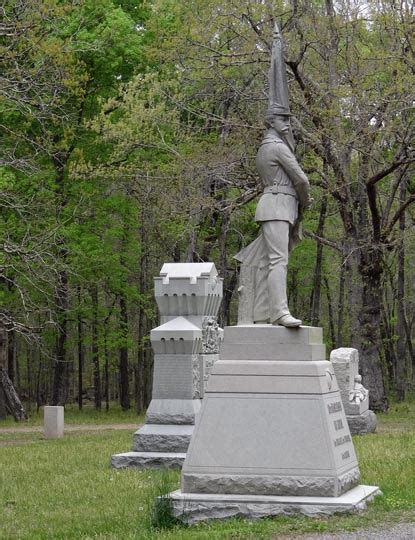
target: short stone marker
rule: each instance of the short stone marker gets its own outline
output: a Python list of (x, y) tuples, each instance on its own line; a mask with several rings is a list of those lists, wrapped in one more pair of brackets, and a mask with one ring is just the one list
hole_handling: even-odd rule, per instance
[(180, 468), (184, 461), (194, 427), (196, 414), (200, 411), (200, 400), (203, 395), (205, 382), (214, 363), (218, 358), (219, 342), (223, 331), (217, 327), (216, 317), (222, 298), (222, 282), (213, 263), (168, 263), (163, 265), (159, 277), (155, 277), (155, 297), (159, 308), (161, 325), (151, 331), (151, 341), (154, 353), (154, 367), (152, 400), (147, 411), (145, 425), (134, 434), (132, 451), (112, 456), (111, 465), (116, 468), (134, 467), (139, 468)]
[(64, 436), (64, 406), (44, 406), (44, 432), (45, 438), (60, 438)]
[(351, 434), (361, 434), (374, 432), (376, 430), (377, 420), (375, 413), (369, 409), (369, 392), (361, 383), (362, 378), (359, 374), (359, 355), (357, 350), (353, 348), (341, 348), (331, 351), (330, 358), (339, 387), (342, 401)]

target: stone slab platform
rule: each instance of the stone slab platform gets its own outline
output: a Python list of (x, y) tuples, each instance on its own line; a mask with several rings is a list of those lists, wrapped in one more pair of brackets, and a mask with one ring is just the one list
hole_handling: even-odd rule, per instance
[(183, 465), (186, 455), (185, 453), (141, 452), (133, 452), (135, 451), (112, 455), (111, 460), (111, 466), (118, 469), (127, 468), (131, 468), (150, 469), (154, 468), (173, 469), (181, 469)]
[(192, 433), (194, 429), (194, 425), (176, 425), (154, 424), (146, 424), (136, 431), (133, 437), (133, 446), (132, 450), (135, 452), (147, 452), (154, 453), (158, 452), (167, 453), (186, 453), (189, 445)]
[(340, 512), (346, 513), (363, 511), (374, 497), (382, 494), (379, 488), (375, 486), (360, 485), (337, 497), (266, 496), (244, 495), (207, 494), (183, 493), (179, 490), (171, 493), (170, 496), (174, 515), (182, 522), (192, 524), (201, 521), (239, 517), (254, 519), (282, 515), (303, 514), (309, 516), (325, 516)]

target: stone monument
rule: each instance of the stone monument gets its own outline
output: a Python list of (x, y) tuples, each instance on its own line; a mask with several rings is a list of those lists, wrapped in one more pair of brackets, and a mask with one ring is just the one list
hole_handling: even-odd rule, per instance
[(376, 430), (377, 420), (375, 413), (369, 409), (369, 392), (361, 383), (362, 379), (359, 373), (359, 355), (357, 350), (353, 348), (341, 348), (331, 351), (330, 358), (339, 387), (343, 405), (351, 434), (360, 434), (371, 433)]
[(64, 406), (44, 406), (44, 434), (45, 438), (60, 438), (64, 436)]
[(204, 391), (204, 382), (218, 357), (219, 342), (223, 332), (218, 326), (216, 318), (222, 298), (222, 282), (213, 263), (171, 263), (163, 265), (159, 277), (155, 277), (155, 296), (159, 310), (161, 325), (151, 331), (151, 341), (154, 352), (154, 367), (152, 400), (147, 411), (145, 425), (133, 435), (133, 451), (112, 456), (112, 465), (117, 468), (134, 467), (142, 468), (167, 467), (174, 467), (178, 468), (182, 466), (194, 427), (195, 418), (200, 409), (200, 400)]
[(377, 487), (359, 485), (359, 468), (332, 364), (326, 360), (321, 328), (301, 326), (301, 321), (293, 317), (288, 310), (286, 287), (288, 253), (299, 237), (301, 214), (310, 202), (308, 180), (295, 159), (289, 121), (288, 91), (282, 52), (282, 40), (277, 28), (273, 40), (270, 75), (270, 102), (266, 117), (267, 133), (257, 155), (258, 172), (264, 187), (264, 193), (259, 202), (256, 218), (262, 229), (259, 238), (236, 256), (241, 262), (241, 296), (238, 326), (226, 327), (218, 361), (214, 365), (182, 470), (181, 489), (170, 494), (174, 514), (183, 521), (190, 523), (202, 520), (235, 516), (260, 517), (282, 514), (301, 513), (312, 515), (359, 510), (379, 491)]

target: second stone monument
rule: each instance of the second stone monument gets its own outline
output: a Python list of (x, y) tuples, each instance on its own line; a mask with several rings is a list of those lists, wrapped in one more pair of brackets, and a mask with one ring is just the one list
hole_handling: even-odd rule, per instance
[(194, 427), (196, 415), (199, 411), (205, 383), (213, 364), (218, 358), (218, 348), (222, 330), (218, 328), (216, 317), (222, 298), (222, 282), (213, 263), (168, 263), (163, 265), (159, 276), (155, 278), (155, 296), (160, 314), (160, 325), (151, 331), (151, 341), (154, 353), (154, 366), (152, 399), (146, 414), (146, 423), (134, 434), (132, 451), (112, 456), (112, 465), (117, 468), (134, 467), (140, 468), (169, 467), (178, 468), (182, 466)]

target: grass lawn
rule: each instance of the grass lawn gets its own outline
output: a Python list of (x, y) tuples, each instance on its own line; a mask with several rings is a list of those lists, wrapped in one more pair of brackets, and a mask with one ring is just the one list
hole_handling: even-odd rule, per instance
[[(108, 464), (111, 454), (131, 449), (132, 430), (70, 433), (60, 440), (43, 440), (40, 433), (27, 433), (2, 435), (0, 439), (0, 538), (39, 539), (162, 539), (273, 539), (306, 532), (320, 532), (358, 529), (364, 527), (392, 524), (399, 521), (415, 521), (415, 402), (394, 406), (389, 415), (379, 415), (380, 427), (378, 434), (354, 437), (362, 475), (362, 483), (380, 486), (385, 496), (377, 498), (363, 514), (325, 518), (286, 517), (256, 521), (231, 520), (189, 527), (180, 526), (159, 530), (151, 527), (150, 508), (155, 496), (168, 481), (172, 489), (179, 485), (179, 472), (167, 474), (159, 471), (112, 470)], [(0, 429), (7, 424), (0, 421)]]

